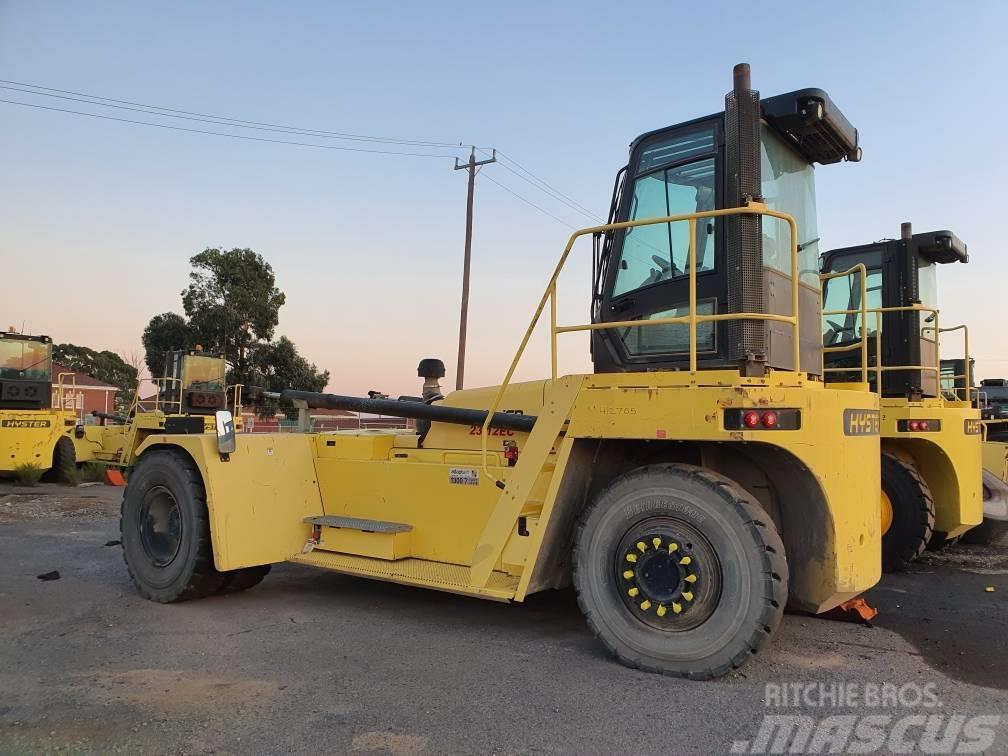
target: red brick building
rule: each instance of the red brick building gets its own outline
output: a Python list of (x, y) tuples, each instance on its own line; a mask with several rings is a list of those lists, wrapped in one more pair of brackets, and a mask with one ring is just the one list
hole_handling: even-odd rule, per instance
[(79, 422), (84, 424), (94, 419), (91, 416), (92, 411), (107, 412), (115, 412), (115, 397), (118, 389), (88, 375), (70, 370), (64, 366), (53, 362), (53, 382), (52, 407), (60, 407), (60, 374), (64, 374), (62, 378), (62, 391), (63, 407), (74, 412)]

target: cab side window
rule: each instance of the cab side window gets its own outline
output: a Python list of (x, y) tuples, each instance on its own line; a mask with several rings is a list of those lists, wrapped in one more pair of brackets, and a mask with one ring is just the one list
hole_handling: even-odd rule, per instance
[[(663, 137), (643, 149), (637, 162), (628, 221), (685, 214), (715, 209), (715, 139), (713, 126), (704, 126)], [(620, 260), (612, 296), (620, 296), (640, 288), (688, 274), (689, 225), (685, 221), (634, 227), (625, 232)], [(696, 230), (697, 272), (714, 270), (714, 221), (698, 221)]]

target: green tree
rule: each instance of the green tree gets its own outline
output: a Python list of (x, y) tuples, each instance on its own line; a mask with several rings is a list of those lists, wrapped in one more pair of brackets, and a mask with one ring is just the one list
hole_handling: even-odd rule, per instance
[(153, 316), (142, 334), (142, 342), (145, 352), (145, 361), (151, 378), (158, 378), (163, 375), (165, 364), (165, 353), (170, 350), (190, 349), (197, 343), (193, 330), (184, 317), (172, 311)]
[(250, 249), (225, 250), (209, 248), (189, 259), (193, 267), (189, 285), (182, 293), (183, 307), (195, 339), (207, 349), (223, 353), (231, 363), (235, 382), (250, 383), (252, 353), (265, 342), (271, 341), (278, 322), (278, 310), (285, 302), (285, 295), (276, 287), (273, 269), (259, 254)]
[(118, 390), (116, 394), (116, 408), (122, 410), (129, 404), (135, 391), (138, 377), (136, 368), (128, 364), (116, 353), (108, 350), (97, 351), (90, 348), (71, 344), (56, 344), (53, 349), (53, 357), (54, 361), (71, 370), (88, 375), (110, 385), (116, 386)]
[[(272, 391), (280, 391), (287, 388), (308, 391), (322, 391), (328, 383), (330, 375), (328, 370), (319, 371), (316, 365), (299, 355), (295, 344), (285, 336), (281, 336), (277, 341), (258, 344), (251, 353), (251, 365), (255, 384)], [(290, 417), (296, 417), (296, 412), (289, 402), (277, 402), (273, 400), (265, 400), (257, 405), (256, 412), (261, 417), (272, 417), (278, 409), (284, 412)]]

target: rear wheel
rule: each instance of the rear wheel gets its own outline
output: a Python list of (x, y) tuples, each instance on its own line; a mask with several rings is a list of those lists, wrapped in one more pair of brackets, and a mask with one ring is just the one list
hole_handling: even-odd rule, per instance
[(185, 452), (169, 449), (155, 449), (142, 455), (129, 479), (123, 498), (120, 525), (124, 558), (130, 575), (142, 596), (151, 600), (166, 603), (208, 596), (218, 591), (224, 583), (224, 575), (214, 568), (205, 491), (199, 471)]
[(638, 468), (616, 479), (585, 511), (578, 526), (574, 549), (574, 584), (579, 604), (593, 632), (623, 664), (645, 670), (694, 679), (712, 679), (740, 666), (766, 643), (779, 623), (787, 597), (788, 569), (781, 540), (770, 519), (750, 495), (726, 478), (694, 466), (679, 464), (658, 464)]
[(264, 579), (271, 569), (271, 565), (267, 564), (223, 572), (224, 582), (218, 591), (221, 595), (240, 592), (256, 586)]
[(52, 468), (45, 474), (44, 479), (51, 482), (67, 483), (71, 481), (69, 475), (76, 467), (76, 454), (73, 442), (68, 436), (60, 436), (55, 445), (52, 456)]
[(926, 548), (932, 536), (935, 522), (934, 503), (928, 486), (913, 466), (890, 454), (883, 452), (881, 460), (882, 478), (880, 496), (882, 535), (882, 555), (883, 569), (888, 572), (900, 571), (917, 558)]

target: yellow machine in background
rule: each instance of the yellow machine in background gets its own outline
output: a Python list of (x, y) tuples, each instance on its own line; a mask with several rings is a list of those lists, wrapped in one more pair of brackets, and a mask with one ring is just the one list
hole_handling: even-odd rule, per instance
[[(825, 372), (829, 385), (860, 388), (867, 384), (881, 395), (882, 472), (880, 497), (883, 538), (883, 562), (886, 569), (899, 570), (929, 547), (942, 546), (981, 522), (983, 515), (980, 412), (971, 405), (968, 389), (960, 396), (953, 391), (943, 391), (939, 347), (941, 333), (966, 332), (966, 326), (939, 327), (937, 306), (937, 265), (967, 260), (966, 246), (950, 231), (913, 234), (909, 223), (903, 223), (901, 238), (830, 251), (823, 257), (823, 325)], [(968, 353), (965, 358), (965, 386), (970, 386)]]
[(58, 375), (56, 390), (56, 407), (53, 407), (52, 342), (48, 336), (30, 336), (16, 333), (12, 331), (0, 334), (0, 475), (13, 475), (20, 466), (33, 465), (46, 472), (47, 477), (54, 480), (62, 480), (66, 471), (77, 464), (72, 434), (76, 421), (75, 413), (65, 409), (64, 395), (66, 374)]
[[(609, 223), (572, 235), (501, 386), (441, 394), (438, 381), (446, 371), (438, 359), (420, 362), (424, 396), (390, 401), (284, 390), (281, 399), (415, 419), (416, 430), (235, 435), (228, 412), (217, 412), (218, 435), (153, 432), (141, 442), (122, 508), (122, 542), (127, 566), (140, 594), (161, 603), (201, 597), (258, 583), (272, 562), (290, 561), (343, 573), (503, 601), (521, 601), (531, 593), (572, 584), (591, 630), (620, 661), (633, 667), (696, 679), (714, 678), (744, 664), (775, 632), (786, 603), (811, 613), (830, 610), (873, 586), (880, 576), (878, 396), (870, 392), (833, 389), (822, 383), (813, 165), (860, 159), (856, 132), (822, 89), (807, 89), (761, 100), (742, 65), (723, 112), (645, 134), (632, 142), (628, 167), (620, 171)], [(557, 280), (575, 244), (586, 236), (595, 240), (592, 323), (558, 325)], [(552, 369), (548, 380), (510, 384), (516, 367), (539, 321), (549, 327)], [(594, 374), (560, 376), (557, 369), (557, 337), (569, 332), (590, 332)]]
[(226, 386), (226, 362), (222, 356), (197, 349), (170, 351), (166, 355), (164, 376), (153, 380), (157, 391), (148, 401), (141, 400), (139, 383), (129, 412), (125, 415), (93, 413), (102, 423), (98, 425), (82, 426), (76, 429), (74, 440), (78, 460), (92, 460), (119, 467), (128, 467), (133, 464), (137, 448), (150, 433), (213, 433), (215, 429), (214, 412), (227, 408), (230, 391), (236, 426), (240, 429), (241, 386)]

